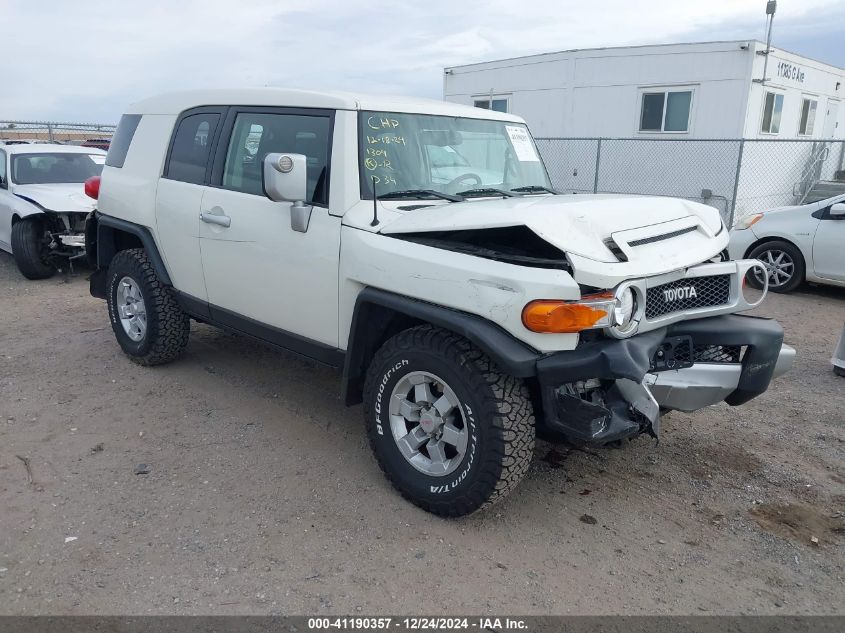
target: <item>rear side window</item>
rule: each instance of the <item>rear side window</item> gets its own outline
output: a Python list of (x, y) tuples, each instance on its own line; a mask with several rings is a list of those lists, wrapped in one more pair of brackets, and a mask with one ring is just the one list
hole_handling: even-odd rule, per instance
[(141, 119), (141, 115), (128, 115), (126, 114), (121, 117), (110, 145), (108, 151), (105, 164), (111, 167), (122, 168), (124, 164), (130, 145), (136, 130)]
[(173, 140), (169, 158), (164, 175), (167, 178), (195, 184), (203, 184), (208, 164), (212, 138), (220, 117), (218, 113), (201, 113), (184, 117), (180, 122)]

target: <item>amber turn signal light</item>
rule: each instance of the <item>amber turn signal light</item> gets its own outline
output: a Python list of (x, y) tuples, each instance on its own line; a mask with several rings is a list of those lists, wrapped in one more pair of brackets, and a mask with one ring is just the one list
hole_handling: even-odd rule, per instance
[(613, 300), (602, 299), (594, 301), (570, 302), (555, 300), (536, 300), (527, 304), (522, 311), (522, 321), (526, 328), (534, 332), (543, 333), (575, 333), (587, 329), (598, 327), (609, 326)]

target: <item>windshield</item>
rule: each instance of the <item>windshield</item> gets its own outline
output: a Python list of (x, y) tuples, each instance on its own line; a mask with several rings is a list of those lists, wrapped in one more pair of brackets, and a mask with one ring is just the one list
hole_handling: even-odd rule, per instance
[(363, 111), (359, 115), (361, 191), (363, 199), (372, 199), (374, 180), (377, 195), (408, 191), (408, 198), (416, 197), (409, 191), (430, 190), (446, 194), (454, 194), (471, 189), (488, 188), (507, 190), (529, 186), (551, 187), (548, 176), (531, 137), (525, 125), (518, 123), (432, 115)]
[(64, 152), (66, 153), (27, 153), (13, 155), (11, 161), (11, 181), (17, 184), (45, 184), (68, 183), (84, 183), (87, 178), (101, 174), (104, 163), (104, 156)]

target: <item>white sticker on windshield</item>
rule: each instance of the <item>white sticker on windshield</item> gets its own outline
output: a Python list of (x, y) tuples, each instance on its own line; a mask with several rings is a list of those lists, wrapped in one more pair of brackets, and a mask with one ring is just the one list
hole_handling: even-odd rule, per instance
[(509, 137), (517, 158), (521, 162), (539, 162), (539, 158), (526, 128), (514, 126), (505, 126)]

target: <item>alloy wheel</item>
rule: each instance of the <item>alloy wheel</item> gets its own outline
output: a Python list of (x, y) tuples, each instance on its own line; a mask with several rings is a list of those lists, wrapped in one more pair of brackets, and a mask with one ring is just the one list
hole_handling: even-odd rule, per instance
[(123, 328), (129, 338), (136, 343), (144, 339), (147, 328), (147, 318), (145, 306), (141, 291), (137, 283), (129, 277), (125, 276), (118, 283), (116, 295), (117, 311)]
[(416, 371), (408, 374), (400, 379), (392, 390), (389, 406), (390, 427), (395, 442), (404, 458), (417, 470), (431, 476), (444, 476), (450, 474), (460, 465), (467, 451), (469, 432), (460, 402), (454, 391), (439, 377), (426, 371)]

